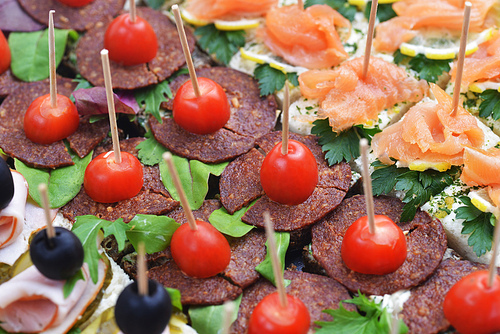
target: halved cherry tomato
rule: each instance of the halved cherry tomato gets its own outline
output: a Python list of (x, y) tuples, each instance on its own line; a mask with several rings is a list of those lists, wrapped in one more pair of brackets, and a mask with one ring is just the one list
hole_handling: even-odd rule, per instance
[(308, 333), (310, 326), (310, 315), (308, 309), (301, 300), (291, 295), (287, 295), (288, 304), (286, 308), (282, 308), (279, 298), (279, 294), (275, 292), (263, 298), (258, 304), (253, 311), (249, 321), (248, 334), (304, 334)]
[(57, 94), (57, 104), (55, 108), (51, 108), (50, 95), (48, 94), (39, 97), (31, 103), (26, 112), (24, 119), (24, 130), (28, 139), (36, 143), (43, 144), (50, 144), (62, 139), (66, 138), (77, 130), (80, 118), (76, 107), (72, 101), (66, 96)]
[(104, 40), (104, 46), (109, 52), (109, 58), (115, 62), (127, 66), (137, 65), (149, 62), (156, 56), (158, 47), (157, 37), (153, 28), (147, 21), (136, 15), (136, 21), (132, 22), (128, 13), (125, 13), (114, 19), (108, 27), (105, 33)]
[(175, 96), (173, 103), (173, 117), (175, 122), (186, 131), (197, 134), (209, 134), (215, 132), (223, 127), (229, 119), (230, 115), (230, 109), (228, 100), (226, 94), (221, 86), (215, 82), (207, 78), (200, 77), (198, 80), (201, 95), (197, 98), (195, 95), (192, 84), (190, 80), (186, 82), (180, 87)]
[(94, 0), (57, 0), (60, 2), (68, 6), (73, 7), (82, 7), (88, 4)]
[(402, 231), (389, 217), (382, 215), (375, 215), (375, 232), (373, 235), (369, 230), (368, 217), (366, 216), (360, 218), (351, 225), (344, 236), (341, 249), (341, 255), (344, 262), (347, 267), (356, 272), (366, 274), (384, 275), (396, 271), (404, 262), (407, 255), (406, 240)]
[(94, 201), (104, 203), (112, 203), (131, 198), (139, 193), (143, 185), (143, 168), (138, 159), (128, 152), (121, 152), (121, 164), (116, 164), (114, 152), (111, 151), (100, 154), (90, 162), (86, 169), (84, 177), (84, 187), (85, 191)]
[(488, 271), (482, 270), (469, 274), (463, 278), (452, 287), (446, 295), (443, 305), (443, 310), (446, 318), (459, 333), (463, 334), (483, 334), (500, 332), (500, 278), (497, 274), (491, 287), (488, 286)]
[(194, 232), (187, 223), (180, 226), (174, 233), (171, 240), (171, 253), (175, 262), (182, 271), (188, 276), (198, 278), (205, 278), (213, 276), (225, 270), (229, 263), (231, 256), (231, 252), (229, 244), (227, 240), (217, 229), (207, 222), (197, 220), (196, 223), (198, 229)]
[(267, 196), (272, 200), (279, 203), (289, 205), (297, 205), (307, 200), (314, 191), (318, 181), (318, 169), (316, 160), (311, 151), (303, 144), (294, 140), (289, 140), (288, 150), (288, 154), (283, 155), (281, 151), (282, 143), (278, 143), (266, 156), (261, 167), (260, 176), (260, 180), (263, 188)]
[(4, 72), (10, 67), (11, 59), (11, 55), (9, 46), (7, 41), (2, 31), (0, 31), (0, 74)]

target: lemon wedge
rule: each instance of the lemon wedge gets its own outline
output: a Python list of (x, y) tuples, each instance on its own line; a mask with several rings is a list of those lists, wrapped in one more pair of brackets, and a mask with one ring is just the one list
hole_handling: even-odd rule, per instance
[[(459, 45), (456, 44), (449, 47), (438, 47), (422, 45), (425, 41), (425, 37), (422, 37), (417, 40), (419, 44), (403, 43), (400, 46), (400, 52), (405, 55), (414, 57), (418, 54), (422, 54), (429, 59), (441, 60), (454, 59), (459, 51)], [(494, 35), (495, 29), (493, 28), (489, 28), (476, 35), (474, 39), (466, 44), (466, 55), (469, 55), (477, 51), (480, 44), (486, 42)]]
[(447, 162), (439, 162), (419, 161), (418, 160), (413, 162), (409, 163), (408, 167), (410, 170), (419, 171), (424, 171), (428, 169), (432, 169), (436, 170), (440, 172), (443, 172), (451, 168), (451, 164)]
[(257, 27), (261, 24), (259, 19), (240, 19), (242, 20), (231, 21), (219, 20), (215, 20), (214, 23), (216, 28), (220, 30), (228, 31), (243, 30), (252, 29)]
[(189, 12), (184, 9), (181, 9), (180, 11), (182, 19), (186, 22), (192, 25), (197, 26), (202, 26), (212, 23), (209, 21), (197, 18)]
[(486, 90), (490, 89), (497, 90), (500, 92), (500, 82), (486, 81), (484, 82), (476, 82), (469, 85), (469, 90), (475, 93), (481, 93)]
[(248, 50), (243, 49), (245, 48), (240, 48), (241, 57), (244, 59), (253, 61), (254, 62), (260, 64), (268, 63), (271, 67), (281, 71), (285, 73), (290, 73), (295, 72), (300, 74), (308, 69), (302, 67), (294, 66), (278, 61), (269, 55), (265, 54), (261, 54)]
[(488, 212), (493, 213), (496, 209), (494, 205), (491, 201), (487, 192), (486, 188), (484, 188), (477, 190), (473, 190), (469, 192), (468, 196), (471, 200), (472, 204), (481, 211), (484, 212)]

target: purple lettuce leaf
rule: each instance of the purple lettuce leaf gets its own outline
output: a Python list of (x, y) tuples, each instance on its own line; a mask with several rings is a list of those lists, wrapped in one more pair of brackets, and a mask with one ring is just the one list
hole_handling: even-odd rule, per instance
[[(83, 89), (79, 89), (73, 92), (73, 96), (75, 99), (75, 104), (80, 115), (92, 115), (107, 114), (108, 110), (105, 87), (92, 87), (94, 88)], [(113, 93), (116, 113), (132, 114), (132, 115), (136, 114), (140, 109), (131, 92), (122, 92)]]

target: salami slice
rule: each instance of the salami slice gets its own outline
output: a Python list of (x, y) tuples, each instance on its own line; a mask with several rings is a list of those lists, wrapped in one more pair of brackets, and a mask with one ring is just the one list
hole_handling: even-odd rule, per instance
[[(148, 21), (153, 28), (156, 34), (158, 42), (158, 49), (156, 57), (148, 63), (131, 66), (124, 66), (111, 61), (110, 64), (113, 88), (130, 89), (134, 89), (151, 85), (163, 81), (185, 64), (185, 60), (176, 27), (169, 19), (169, 18), (160, 12), (146, 7), (141, 7), (137, 9), (137, 15)], [(108, 20), (88, 31), (80, 40), (76, 49), (77, 61), (77, 66), (81, 75), (89, 81), (95, 86), (104, 86), (104, 82), (100, 52), (104, 47), (104, 35), (111, 20)], [(193, 51), (195, 46), (195, 39), (192, 33), (188, 30), (186, 30), (190, 50)]]
[(8, 69), (8, 70), (1, 74), (0, 75), (0, 98), (1, 98), (5, 97), (14, 92), (21, 86), (23, 82), (13, 76), (12, 73), (10, 69)]
[(366, 215), (366, 206), (364, 196), (359, 195), (344, 200), (340, 206), (325, 219), (312, 227), (312, 251), (315, 258), (327, 272), (330, 277), (334, 278), (344, 285), (351, 291), (355, 292), (359, 290), (363, 293), (380, 295), (389, 294), (401, 289), (407, 289), (423, 282), (434, 272), (440, 263), (447, 246), (447, 237), (440, 222), (431, 218), (428, 214), (418, 210), (415, 217), (411, 222), (400, 223), (400, 218), (404, 204), (397, 198), (383, 196), (374, 198), (375, 214), (387, 215), (407, 233), (406, 238), (408, 251), (406, 260), (400, 268), (394, 272), (386, 275), (371, 275), (356, 273), (345, 266), (342, 260), (340, 251), (343, 237), (348, 227), (357, 219)]

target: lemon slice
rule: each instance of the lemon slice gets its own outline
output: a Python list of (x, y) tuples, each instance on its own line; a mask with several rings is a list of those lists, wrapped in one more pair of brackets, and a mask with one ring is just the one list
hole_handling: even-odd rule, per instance
[(285, 73), (290, 73), (295, 72), (299, 74), (303, 72), (307, 71), (307, 69), (302, 67), (294, 66), (278, 61), (270, 56), (265, 54), (261, 54), (251, 51), (240, 48), (241, 57), (244, 59), (250, 60), (256, 63), (261, 64), (268, 63), (271, 67), (281, 71)]
[[(402, 43), (400, 47), (400, 52), (405, 55), (409, 56), (414, 57), (418, 54), (423, 54), (426, 58), (431, 59), (439, 60), (454, 59), (459, 51), (459, 45), (454, 45), (450, 47), (439, 47), (427, 46), (419, 44)], [(469, 55), (477, 51), (479, 44), (483, 43), (489, 40), (494, 34), (495, 28), (490, 28), (476, 35), (475, 39), (467, 43), (466, 50), (466, 55)]]
[(410, 170), (419, 171), (424, 171), (428, 169), (432, 169), (436, 170), (440, 172), (443, 172), (451, 168), (451, 164), (447, 162), (438, 162), (420, 161), (419, 160), (409, 163), (408, 167)]
[(496, 209), (494, 205), (491, 201), (487, 192), (486, 188), (484, 188), (477, 190), (473, 190), (469, 192), (468, 196), (471, 200), (472, 204), (481, 211), (484, 212), (489, 212), (494, 213), (495, 209)]
[(261, 24), (259, 19), (242, 19), (240, 20), (233, 21), (215, 20), (214, 22), (215, 26), (217, 29), (226, 31), (243, 30), (252, 29), (257, 27)]
[[(367, 2), (371, 2), (371, 0), (348, 0), (348, 2), (351, 6), (352, 5), (356, 6), (360, 8), (364, 8), (366, 6)], [(378, 3), (381, 4), (387, 4), (397, 2), (401, 0), (379, 0)]]
[(496, 90), (500, 92), (500, 82), (486, 81), (484, 82), (476, 82), (469, 85), (469, 90), (475, 93), (482, 93), (483, 91), (491, 89)]
[(212, 23), (209, 21), (197, 18), (189, 12), (184, 9), (181, 8), (180, 12), (183, 20), (188, 23), (195, 26), (202, 26)]

